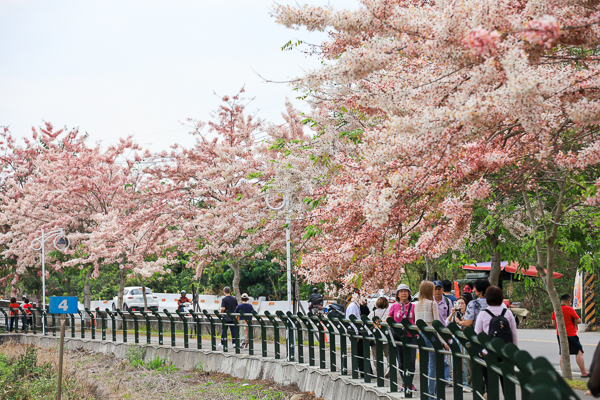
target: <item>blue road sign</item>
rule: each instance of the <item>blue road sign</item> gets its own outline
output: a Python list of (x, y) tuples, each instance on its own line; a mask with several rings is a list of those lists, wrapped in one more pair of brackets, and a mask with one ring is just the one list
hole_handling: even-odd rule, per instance
[(78, 298), (74, 296), (55, 296), (50, 298), (49, 309), (49, 313), (54, 314), (72, 314), (77, 313), (78, 309)]

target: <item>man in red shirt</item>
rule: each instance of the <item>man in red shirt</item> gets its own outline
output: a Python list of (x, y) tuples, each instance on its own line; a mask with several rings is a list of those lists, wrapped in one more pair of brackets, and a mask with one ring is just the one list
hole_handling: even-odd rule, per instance
[(17, 333), (18, 331), (18, 324), (19, 308), (20, 306), (15, 297), (12, 297), (10, 301), (9, 307), (10, 309), (10, 315), (9, 332), (13, 332)]
[[(577, 334), (577, 324), (581, 323), (581, 319), (574, 309), (571, 306), (571, 296), (568, 294), (563, 294), (560, 299), (569, 343), (569, 355), (576, 355), (576, 362), (580, 369), (582, 378), (588, 378), (589, 376), (585, 368), (585, 364), (583, 356), (583, 349)], [(555, 314), (553, 311), (552, 318), (553, 325), (557, 327), (557, 339), (558, 337), (558, 329)], [(559, 356), (561, 351), (560, 346), (560, 338), (559, 341)], [(560, 365), (562, 370), (562, 359)]]

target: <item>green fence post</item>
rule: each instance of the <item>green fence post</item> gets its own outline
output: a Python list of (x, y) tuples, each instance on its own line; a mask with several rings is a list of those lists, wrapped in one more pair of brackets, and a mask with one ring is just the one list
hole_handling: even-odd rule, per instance
[(140, 312), (144, 318), (145, 319), (146, 335), (146, 342), (147, 344), (151, 344), (151, 325), (149, 317), (146, 310), (140, 310)]
[(151, 310), (150, 310), (152, 313), (157, 319), (158, 327), (159, 341), (159, 345), (163, 345), (163, 327), (162, 318), (158, 312), (156, 310), (152, 309)]
[(182, 321), (183, 325), (184, 339), (184, 348), (189, 348), (188, 327), (188, 322), (186, 317), (184, 313), (183, 313), (178, 309), (177, 308), (176, 313)]
[(114, 343), (116, 340), (116, 323), (115, 316), (113, 312), (107, 308), (105, 310), (107, 314), (111, 319), (112, 323), (112, 328), (111, 332), (112, 340)]
[(116, 311), (122, 319), (122, 324), (123, 338), (123, 342), (126, 343), (127, 341), (127, 321), (124, 314), (123, 314), (122, 310), (121, 310), (117, 308)]
[(287, 337), (286, 340), (286, 352), (287, 354), (286, 359), (289, 361), (295, 361), (294, 343), (293, 336), (293, 327), (289, 318), (281, 310), (277, 310), (276, 314), (282, 322), (286, 328)]
[(331, 320), (323, 317), (319, 317), (320, 321), (325, 327), (329, 333), (329, 343), (330, 365), (330, 372), (337, 372), (337, 356), (336, 341), (335, 336), (336, 334), (334, 326)]
[(37, 322), (34, 311), (32, 310), (30, 310), (32, 319), (32, 326), (33, 334), (36, 334), (37, 332)]
[(202, 345), (201, 326), (201, 321), (198, 314), (197, 314), (193, 311), (189, 312), (193, 319), (196, 325), (197, 348), (198, 349), (202, 349)]
[(300, 319), (304, 324), (306, 326), (308, 339), (308, 348), (309, 356), (308, 354), (309, 362), (309, 366), (315, 366), (316, 362), (314, 350), (314, 336), (318, 331), (315, 329), (313, 329), (313, 324), (309, 317), (304, 315), (303, 313), (299, 312), (298, 314)]
[(480, 356), (483, 350), (483, 346), (477, 341), (477, 336), (472, 327), (465, 327), (463, 331), (462, 330), (463, 335), (458, 335), (456, 336), (466, 350), (469, 355), (469, 360), (471, 367), (473, 397), (482, 397), (485, 393), (483, 373), (482, 368), (484, 364), (484, 360)]
[(90, 320), (91, 332), (92, 339), (95, 339), (95, 323), (96, 321), (92, 313), (89, 309), (85, 308), (84, 307), (85, 312), (90, 316)]
[(342, 322), (346, 330), (350, 342), (351, 350), (351, 375), (352, 379), (358, 379), (361, 372), (358, 367), (358, 340), (360, 337), (356, 331), (358, 329), (353, 325), (351, 324), (350, 320), (339, 320)]
[(314, 314), (309, 317), (314, 323), (318, 331), (319, 351), (319, 368), (326, 369), (325, 334), (326, 334), (324, 325), (323, 324), (317, 315)]
[(348, 375), (347, 350), (347, 332), (344, 326), (340, 320), (344, 318), (340, 318), (333, 316), (328, 317), (332, 321), (332, 325), (337, 329), (339, 337), (340, 343), (340, 370), (342, 375)]
[[(384, 387), (384, 377), (385, 373), (384, 364), (384, 350), (383, 352), (384, 343), (388, 343), (388, 341), (381, 329), (381, 325), (382, 321), (379, 317), (375, 317), (373, 320), (369, 320), (366, 316), (362, 316), (363, 322), (365, 322), (371, 331), (375, 341), (375, 360), (373, 360), (375, 363), (375, 371), (376, 381), (377, 387)], [(388, 346), (388, 352), (389, 350), (389, 344)], [(390, 354), (390, 359), (392, 358)]]
[[(442, 339), (449, 345), (450, 350), (452, 353), (452, 368), (453, 400), (463, 400), (463, 384), (464, 380), (463, 377), (462, 358), (459, 357), (461, 350), (459, 343), (454, 337), (452, 331), (448, 326), (445, 330), (442, 325), (435, 327)], [(459, 328), (453, 321), (450, 324), (453, 328)], [(508, 397), (512, 399), (517, 397)], [(446, 331), (450, 329), (450, 333)]]
[[(357, 319), (354, 315), (350, 315), (350, 320), (356, 324), (361, 323), (358, 325), (359, 333), (362, 337), (363, 358), (364, 378), (364, 383), (371, 383), (372, 372), (371, 367), (369, 337), (370, 339), (370, 334), (365, 324), (362, 319)], [(365, 320), (369, 319), (365, 316), (364, 316)]]
[(164, 308), (163, 312), (169, 319), (170, 320), (171, 332), (171, 346), (174, 347), (176, 346), (175, 327), (175, 321), (173, 317), (166, 308), (165, 310)]
[(97, 315), (99, 315), (101, 319), (101, 330), (102, 340), (105, 341), (106, 339), (106, 317), (99, 307), (97, 307), (96, 310)]
[(266, 312), (265, 310), (265, 316), (269, 319), (273, 326), (274, 330), (274, 336), (275, 344), (274, 342), (275, 350), (275, 359), (279, 359), (281, 358), (280, 353), (280, 345), (279, 341), (280, 337), (279, 332), (279, 325), (272, 314), (267, 310)]
[(252, 315), (244, 313), (241, 309), (240, 312), (240, 326), (244, 326), (241, 321), (245, 321), (246, 323), (245, 325), (248, 330), (248, 334), (247, 336), (248, 342), (246, 343), (248, 346), (249, 351), (249, 355), (254, 355), (253, 331), (253, 326), (251, 320), (251, 316)]
[(71, 323), (71, 337), (74, 338), (75, 338), (75, 315), (73, 314), (69, 314)]
[[(224, 315), (223, 315), (215, 309), (214, 314), (218, 319), (221, 324), (222, 329), (221, 336), (221, 345), (223, 349), (224, 352), (228, 352), (228, 342), (226, 334), (225, 336), (224, 336), (225, 328), (226, 325), (229, 326), (225, 321)], [(232, 340), (233, 338), (233, 332), (231, 332), (232, 336)], [(226, 328), (230, 330), (232, 329)]]
[(240, 325), (238, 320), (236, 316), (232, 315), (229, 311), (226, 311), (226, 313), (229, 318), (232, 322), (234, 328), (234, 332), (232, 332), (232, 337), (234, 342), (235, 352), (236, 354), (240, 354)]
[(214, 320), (211, 316), (207, 311), (208, 310), (202, 310), (203, 313), (208, 320), (210, 325), (211, 346), (211, 351), (216, 351), (216, 335), (215, 324)]
[[(386, 321), (388, 326), (382, 326), (382, 331), (387, 338), (389, 343), (389, 349), (390, 357), (389, 361), (390, 387), (390, 392), (394, 393), (398, 392), (398, 381), (399, 371), (397, 361), (397, 354), (404, 351), (404, 346), (396, 342), (396, 337), (401, 338), (405, 335), (404, 331), (399, 324), (396, 324), (393, 317), (388, 317)], [(412, 375), (409, 384), (405, 389), (405, 397), (409, 398), (413, 396), (411, 395), (412, 381)], [(404, 358), (406, 353), (403, 353), (403, 359), (411, 360), (409, 358)], [(408, 365), (404, 368), (408, 371)], [(409, 351), (409, 357), (410, 357), (410, 348)], [(396, 330), (399, 332), (395, 334)], [(409, 362), (405, 363), (409, 364)]]
[[(436, 385), (436, 391), (437, 399), (445, 400), (445, 385), (443, 380), (444, 378), (444, 354), (440, 352), (443, 350), (443, 346), (439, 337), (438, 336), (436, 331), (430, 327), (428, 327), (424, 321), (420, 320), (415, 322), (420, 330), (421, 334), (427, 338), (433, 346), (433, 349), (435, 353), (436, 365), (436, 375), (435, 379)], [(443, 327), (441, 321), (437, 320), (432, 323), (434, 327), (438, 324)]]
[(298, 316), (294, 315), (288, 310), (287, 316), (292, 323), (296, 332), (298, 361), (300, 363), (304, 363), (303, 344), (303, 336), (302, 331), (306, 329), (304, 329), (300, 319)]
[(256, 319), (259, 323), (261, 328), (261, 335), (262, 353), (262, 357), (268, 357), (267, 338), (267, 333), (266, 326), (265, 322), (262, 317), (258, 315), (257, 311), (252, 311), (252, 314)]
[(80, 335), (82, 339), (85, 338), (85, 324), (83, 311), (82, 313), (81, 310), (78, 310), (78, 313), (80, 317), (80, 322), (81, 326)]
[(139, 325), (137, 315), (136, 316), (133, 310), (129, 307), (128, 306), (127, 310), (130, 315), (131, 315), (134, 322), (134, 342), (135, 344), (139, 344)]
[(50, 314), (52, 321), (52, 336), (56, 336), (56, 323), (55, 314)]

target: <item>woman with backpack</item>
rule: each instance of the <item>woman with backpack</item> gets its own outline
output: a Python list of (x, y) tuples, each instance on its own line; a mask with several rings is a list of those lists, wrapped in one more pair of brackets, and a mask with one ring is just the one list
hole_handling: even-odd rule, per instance
[[(397, 289), (396, 296), (396, 302), (391, 307), (387, 316), (393, 317), (396, 323), (400, 323), (404, 318), (408, 318), (409, 322), (414, 325), (415, 323), (415, 308), (411, 301), (413, 300), (411, 291), (408, 285), (404, 284), (400, 284)], [(409, 372), (414, 373), (415, 369), (416, 355), (416, 348), (411, 348), (410, 359), (407, 359), (405, 364), (403, 354), (403, 347), (398, 345), (396, 353), (398, 369), (402, 377), (403, 382), (403, 389), (406, 390), (406, 378), (403, 373), (404, 365), (406, 365)], [(410, 344), (416, 344), (416, 340), (411, 333), (407, 333), (408, 336), (412, 338)], [(415, 390), (414, 384), (411, 390)], [(400, 338), (394, 338), (398, 341)]]
[[(476, 334), (483, 332), (487, 333), (492, 338), (500, 338), (506, 343), (518, 344), (516, 321), (511, 311), (506, 308), (503, 304), (503, 292), (498, 286), (489, 286), (485, 292), (485, 297), (488, 307), (482, 310), (476, 320), (475, 327)], [(482, 367), (482, 370), (486, 389), (488, 386), (488, 376), (486, 367)], [(503, 388), (503, 378), (500, 376), (501, 385)]]

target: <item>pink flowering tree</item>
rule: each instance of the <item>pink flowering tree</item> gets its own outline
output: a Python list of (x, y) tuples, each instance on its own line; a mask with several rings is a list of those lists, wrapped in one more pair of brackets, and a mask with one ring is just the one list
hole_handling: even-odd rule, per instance
[[(562, 347), (567, 348), (566, 334), (560, 304), (552, 279), (560, 229), (564, 223), (580, 223), (586, 215), (594, 215), (598, 201), (593, 183), (597, 178), (600, 105), (597, 100), (598, 66), (595, 48), (598, 39), (596, 7), (537, 1), (502, 3), (487, 1), (402, 2), (385, 0), (363, 0), (361, 9), (352, 11), (310, 6), (276, 6), (274, 14), (278, 22), (288, 27), (331, 32), (331, 40), (322, 45), (323, 66), (299, 80), (297, 86), (313, 96), (320, 115), (334, 115), (350, 124), (328, 123), (326, 127), (354, 140), (349, 148), (331, 147), (328, 157), (333, 177), (318, 211), (321, 236), (312, 256), (303, 257), (302, 266), (313, 280), (341, 275), (346, 283), (371, 288), (396, 282), (407, 262), (426, 256), (436, 257), (449, 249), (459, 249), (469, 237), (474, 205), (487, 200), (491, 193), (512, 197), (525, 211), (534, 246), (533, 261), (548, 290), (557, 318)], [(562, 355), (563, 375), (570, 378), (569, 355)]]

